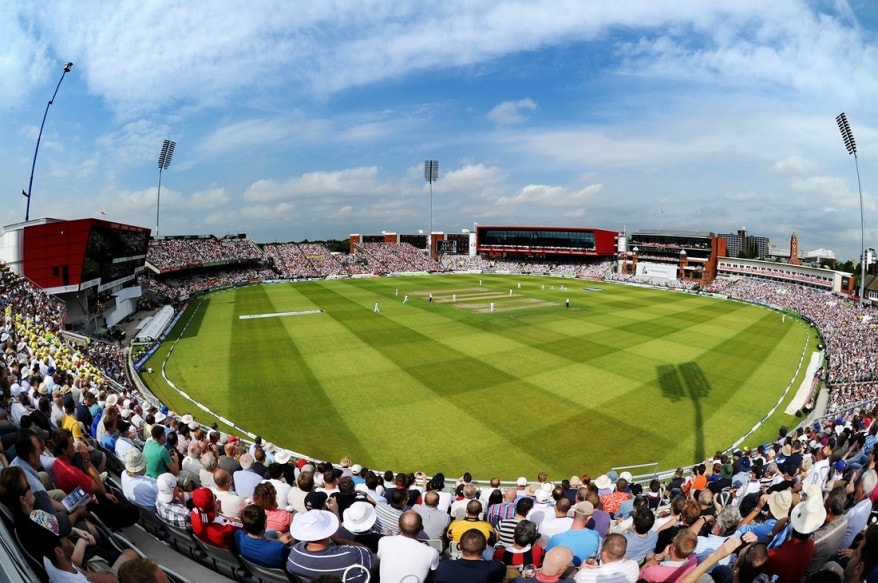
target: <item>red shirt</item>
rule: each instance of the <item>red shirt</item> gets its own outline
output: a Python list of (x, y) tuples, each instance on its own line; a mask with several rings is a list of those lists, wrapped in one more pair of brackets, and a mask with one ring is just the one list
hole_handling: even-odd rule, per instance
[(622, 503), (632, 497), (631, 493), (615, 491), (600, 497), (601, 505), (603, 510), (611, 514), (615, 514), (619, 509)]
[(532, 564), (539, 568), (542, 564), (544, 553), (544, 548), (537, 546), (532, 546), (530, 550), (532, 559), (529, 563), (525, 563), (525, 559), (526, 553), (522, 552), (521, 553), (507, 552), (506, 549), (497, 549), (494, 553), (492, 559), (500, 561), (507, 565), (517, 566), (521, 567), (527, 564)]
[(201, 519), (201, 513), (194, 509), (191, 513), (191, 524), (193, 532), (197, 538), (214, 546), (229, 549), (234, 548), (234, 532), (238, 529), (233, 523), (229, 522), (222, 523), (212, 522), (203, 523)]
[(806, 570), (814, 554), (815, 544), (813, 540), (809, 538), (804, 540), (792, 538), (779, 547), (768, 551), (768, 558), (761, 571), (770, 575), (778, 575), (778, 583), (799, 583), (803, 578)]
[(90, 492), (93, 485), (93, 479), (79, 468), (60, 458), (57, 458), (52, 467), (52, 472), (56, 486), (68, 494), (72, 492), (77, 486), (81, 486), (86, 492)]

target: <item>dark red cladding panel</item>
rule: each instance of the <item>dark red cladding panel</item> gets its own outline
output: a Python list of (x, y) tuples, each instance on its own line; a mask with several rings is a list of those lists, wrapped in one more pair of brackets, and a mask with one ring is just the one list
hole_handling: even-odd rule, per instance
[(53, 222), (25, 227), (23, 237), (23, 270), (26, 277), (42, 288), (47, 288), (81, 284), (82, 273), (91, 224), (89, 219)]

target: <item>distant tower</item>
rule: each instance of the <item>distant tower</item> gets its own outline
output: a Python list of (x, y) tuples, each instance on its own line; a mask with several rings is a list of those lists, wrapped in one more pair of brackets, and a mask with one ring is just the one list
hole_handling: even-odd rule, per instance
[(790, 255), (789, 264), (794, 265), (800, 265), (801, 263), (799, 257), (799, 249), (797, 235), (795, 232), (791, 235), (790, 246)]

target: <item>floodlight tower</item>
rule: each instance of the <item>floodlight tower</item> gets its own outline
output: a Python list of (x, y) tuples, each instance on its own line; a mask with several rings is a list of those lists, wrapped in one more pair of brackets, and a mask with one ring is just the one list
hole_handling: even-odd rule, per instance
[(433, 200), (432, 183), (438, 179), (438, 161), (434, 160), (426, 160), (424, 173), (426, 181), (429, 183), (430, 187), (429, 223), (428, 240), (427, 239), (429, 253), (432, 258), (432, 244), (432, 204)]
[(836, 118), (837, 123), (845, 146), (849, 154), (854, 155), (858, 184), (860, 209), (861, 219), (861, 277), (859, 294), (861, 308), (864, 304), (864, 292), (866, 269), (865, 242), (864, 217), (864, 211), (862, 190), (858, 166), (857, 149), (854, 137), (845, 114), (842, 112)]
[(160, 195), (162, 171), (170, 166), (176, 143), (173, 141), (165, 139), (162, 146), (158, 160), (159, 177), (157, 197), (156, 228), (155, 237), (159, 238), (160, 199)]
[(62, 82), (66, 74), (72, 69), (73, 63), (68, 61), (63, 68), (62, 73), (52, 97), (48, 102), (42, 120), (35, 149), (29, 181), (28, 190), (21, 193), (27, 198), (26, 209), (25, 222), (29, 221), (29, 212), (31, 199), (32, 187), (37, 156), (39, 149), (41, 137), (46, 120), (49, 108), (53, 103)]

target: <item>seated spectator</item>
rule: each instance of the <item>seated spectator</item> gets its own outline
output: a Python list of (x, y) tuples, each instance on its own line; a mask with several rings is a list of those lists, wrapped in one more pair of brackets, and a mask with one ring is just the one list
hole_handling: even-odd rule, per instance
[(375, 509), (369, 502), (359, 501), (353, 504), (342, 513), (343, 519), (342, 527), (349, 533), (354, 542), (367, 546), (373, 553), (377, 553), (380, 541), (384, 535), (378, 532), (375, 527), (377, 517)]
[(276, 503), (279, 508), (285, 508), (289, 505), (288, 500), (291, 487), (285, 480), (284, 475), (284, 465), (275, 462), (268, 465), (266, 476), (269, 482), (274, 486), (276, 493)]
[(200, 461), (202, 466), (199, 472), (199, 481), (200, 485), (208, 488), (215, 489), (216, 485), (213, 478), (213, 474), (219, 468), (215, 454), (211, 451), (207, 451), (201, 454)]
[(338, 519), (332, 512), (324, 510), (310, 510), (295, 515), (291, 528), (292, 537), (298, 541), (290, 550), (286, 566), (287, 571), (292, 575), (310, 580), (327, 575), (334, 575), (341, 578), (349, 567), (356, 566), (348, 571), (344, 581), (351, 583), (364, 583), (369, 580), (372, 567), (372, 554), (367, 547), (335, 544), (331, 539), (338, 529), (339, 524)]
[(422, 517), (423, 530), (429, 540), (442, 540), (450, 522), (450, 516), (438, 508), (440, 497), (438, 492), (434, 491), (429, 491), (424, 495), (423, 504), (415, 505), (412, 509)]
[(815, 486), (816, 491), (814, 496), (809, 495), (808, 499), (796, 505), (791, 513), (790, 520), (792, 531), (790, 538), (779, 547), (768, 549), (768, 559), (763, 568), (763, 572), (769, 575), (776, 575), (779, 583), (798, 583), (802, 580), (814, 554), (815, 542), (811, 539), (811, 534), (823, 525), (826, 515), (819, 486)]
[(245, 498), (252, 498), (256, 486), (263, 480), (263, 476), (252, 470), (253, 460), (252, 454), (247, 453), (240, 455), (239, 462), (242, 470), (237, 471), (232, 474), (236, 494)]
[(502, 502), (492, 505), (488, 510), (486, 519), (496, 528), (501, 520), (512, 518), (515, 512), (517, 497), (517, 491), (513, 488), (508, 488), (504, 491)]
[(695, 533), (699, 532), (705, 521), (701, 518), (701, 508), (697, 501), (690, 499), (682, 501), (680, 513), (674, 521), (666, 523), (661, 527), (657, 529), (658, 536), (654, 553), (662, 553), (678, 533), (682, 530), (692, 529)]
[[(83, 582), (102, 579), (100, 573), (90, 572), (83, 569), (87, 551), (94, 555), (96, 539), (87, 531), (72, 527), (68, 521), (60, 520), (53, 514), (34, 508), (34, 495), (21, 468), (11, 467), (3, 470), (0, 474), (0, 498), (7, 506), (12, 514), (15, 527), (22, 542), (28, 545), (30, 551), (43, 558), (43, 565), (48, 575), (50, 583), (66, 581)], [(114, 559), (113, 570), (124, 562), (138, 556), (134, 551), (127, 550)], [(69, 538), (70, 533), (79, 537), (75, 545)]]
[(175, 476), (169, 472), (159, 476), (156, 482), (158, 492), (156, 500), (156, 515), (165, 522), (181, 528), (187, 528), (191, 526), (191, 520), (190, 511), (185, 504), (185, 495)]
[(511, 580), (511, 583), (556, 583), (561, 580), (567, 580), (572, 578), (567, 574), (576, 572), (576, 570), (572, 565), (573, 552), (567, 547), (555, 547), (544, 555), (542, 567), (538, 569), (533, 577), (520, 576)]
[[(736, 532), (741, 518), (739, 509), (735, 506), (724, 506), (718, 515), (707, 536), (699, 536), (696, 549), (694, 552), (699, 562), (703, 561)], [(728, 558), (720, 559), (719, 564), (724, 565), (728, 564)]]
[(239, 528), (239, 523), (234, 523), (217, 513), (216, 506), (216, 498), (210, 489), (202, 487), (196, 489), (192, 495), (193, 508), (190, 517), (193, 534), (199, 539), (214, 546), (227, 549), (233, 548), (234, 542), (234, 532)]
[(619, 509), (623, 502), (632, 498), (632, 496), (628, 491), (628, 481), (624, 478), (619, 478), (616, 482), (615, 488), (611, 492), (600, 497), (603, 510), (611, 514), (615, 514)]
[(253, 495), (253, 504), (259, 505), (265, 510), (267, 518), (267, 529), (278, 534), (288, 533), (290, 525), (292, 519), (290, 513), (284, 509), (278, 508), (275, 487), (269, 482), (262, 482), (256, 486)]
[(698, 563), (693, 553), (697, 544), (697, 535), (687, 528), (679, 531), (670, 544), (661, 552), (646, 560), (640, 572), (639, 578), (649, 583), (662, 583), (677, 580), (696, 567)]
[[(83, 441), (76, 446), (69, 430), (58, 428), (53, 434), (54, 452), (56, 456), (52, 469), (57, 487), (69, 494), (78, 486), (92, 495), (92, 502), (88, 504), (89, 510), (97, 515), (108, 526), (122, 528), (132, 525), (138, 521), (140, 513), (138, 507), (124, 500), (119, 500), (106, 489), (96, 468), (92, 465)], [(77, 453), (82, 454), (77, 458), (77, 462), (83, 464), (82, 468), (74, 464), (74, 458)], [(75, 451), (75, 446), (80, 448), (79, 452)]]
[(656, 519), (653, 513), (649, 508), (641, 508), (636, 511), (633, 518), (633, 529), (625, 534), (626, 544), (626, 550), (625, 557), (631, 559), (637, 563), (642, 563), (648, 555), (653, 553), (659, 535), (651, 529)]
[(539, 544), (544, 547), (553, 536), (569, 530), (572, 525), (573, 518), (568, 515), (572, 506), (570, 501), (565, 495), (556, 501), (556, 503), (553, 509), (554, 516), (545, 518), (538, 527), (541, 537)]
[(179, 457), (179, 453), (174, 449), (170, 450), (165, 447), (167, 439), (164, 426), (156, 425), (151, 429), (151, 437), (144, 446), (143, 451), (147, 466), (146, 475), (156, 478), (163, 473), (169, 472), (176, 475), (180, 472)]
[(145, 475), (146, 469), (146, 464), (141, 451), (135, 448), (128, 451), (124, 460), (125, 470), (122, 474), (121, 479), (122, 492), (128, 500), (138, 506), (155, 513), (156, 499), (158, 492), (155, 479)]
[(138, 557), (130, 560), (121, 565), (118, 571), (118, 579), (119, 583), (165, 583), (169, 580), (155, 560), (148, 558), (142, 558)]
[(506, 546), (512, 546), (514, 539), (514, 532), (518, 523), (526, 518), (534, 506), (534, 499), (529, 497), (520, 497), (516, 503), (515, 508), (515, 512), (512, 518), (500, 520), (496, 528), (498, 542)]
[(637, 563), (633, 560), (626, 558), (627, 546), (625, 537), (619, 534), (611, 533), (606, 536), (602, 544), (600, 554), (600, 564), (596, 561), (586, 561), (581, 567), (575, 578), (576, 583), (599, 583), (603, 582), (624, 583), (635, 583), (639, 576), (639, 569)]
[[(437, 550), (418, 541), (418, 537), (423, 525), (421, 516), (417, 512), (409, 510), (403, 513), (399, 521), (400, 535), (382, 537), (379, 541), (376, 556), (380, 562), (380, 580), (385, 581), (404, 581), (413, 577), (418, 581), (426, 581), (431, 572), (435, 572), (439, 564), (439, 555)], [(359, 505), (369, 503), (357, 502), (352, 508)]]
[(398, 522), (401, 515), (406, 509), (406, 504), (408, 500), (408, 491), (404, 489), (395, 489), (391, 491), (389, 498), (389, 504), (379, 504), (375, 507), (377, 515), (376, 529), (383, 534), (392, 535), (399, 534), (398, 529)]
[(183, 458), (181, 462), (181, 471), (189, 472), (198, 486), (205, 485), (200, 482), (201, 473), (204, 468), (200, 460), (201, 454), (201, 444), (193, 439), (187, 446), (187, 453)]
[[(35, 497), (34, 508), (55, 514), (59, 521), (74, 524), (81, 520), (85, 520), (88, 516), (87, 507), (81, 506), (70, 512), (58, 501), (51, 497), (43, 482), (44, 476), (48, 482), (48, 475), (44, 472), (40, 473), (39, 470), (42, 466), (40, 455), (42, 449), (37, 437), (28, 431), (19, 431), (15, 442), (16, 456), (9, 466), (21, 468)], [(98, 531), (92, 530), (93, 535)]]
[(501, 561), (508, 567), (514, 567), (520, 572), (525, 565), (542, 566), (543, 548), (535, 545), (539, 537), (536, 524), (526, 519), (518, 522), (514, 530), (513, 545), (505, 548), (497, 548), (493, 554), (493, 559)]
[(239, 518), (241, 510), (245, 505), (245, 501), (243, 497), (239, 496), (231, 490), (232, 486), (232, 479), (230, 473), (220, 467), (214, 473), (213, 478), (216, 486), (213, 490), (217, 500), (218, 509), (218, 513), (230, 519), (234, 520)]
[(289, 555), (292, 538), (289, 533), (284, 533), (277, 539), (269, 539), (265, 537), (267, 520), (265, 510), (254, 503), (245, 507), (241, 513), (241, 518), (243, 530), (236, 530), (234, 535), (237, 551), (245, 558), (259, 565), (269, 568), (284, 568)]
[(295, 512), (306, 512), (305, 502), (305, 498), (314, 488), (313, 472), (301, 471), (296, 479), (296, 485), (291, 488), (287, 498), (288, 505), (292, 506)]
[[(484, 552), (487, 547), (487, 540), (481, 529), (471, 528), (463, 533), (459, 539), (460, 559), (441, 561), (437, 569), (435, 583), (458, 583), (464, 581), (468, 583), (499, 583), (504, 580), (507, 571), (505, 566), (502, 562), (494, 560), (487, 561), (483, 559)], [(470, 504), (479, 502), (474, 500)]]
[(492, 526), (488, 522), (480, 520), (479, 517), (482, 509), (481, 504), (478, 500), (470, 500), (466, 507), (466, 514), (465, 518), (452, 521), (450, 524), (446, 533), (446, 537), (454, 542), (459, 543), (463, 535), (471, 529), (475, 529), (482, 533), (488, 543), (493, 544), (495, 537), (495, 532)]
[(600, 536), (593, 530), (586, 527), (594, 511), (591, 502), (585, 501), (577, 503), (574, 507), (574, 518), (571, 527), (568, 531), (553, 536), (546, 547), (546, 552), (558, 546), (564, 546), (570, 548), (573, 552), (573, 564), (578, 567), (587, 559), (598, 554), (600, 542)]
[(608, 532), (613, 521), (612, 515), (604, 510), (598, 493), (590, 490), (585, 494), (584, 500), (590, 502), (593, 508), (593, 513), (590, 519), (587, 527), (597, 532), (600, 537), (604, 537)]
[[(742, 520), (739, 526), (739, 533), (753, 532), (760, 541), (767, 542), (773, 534), (774, 528), (778, 520), (787, 518), (792, 504), (792, 492), (788, 489), (759, 496), (757, 504)], [(762, 510), (767, 506), (768, 512)]]
[(842, 547), (842, 543), (847, 525), (847, 518), (844, 513), (845, 504), (847, 499), (844, 485), (832, 489), (829, 493), (824, 504), (826, 515), (823, 525), (812, 535), (815, 545), (814, 555), (806, 571), (806, 577), (820, 570)]

